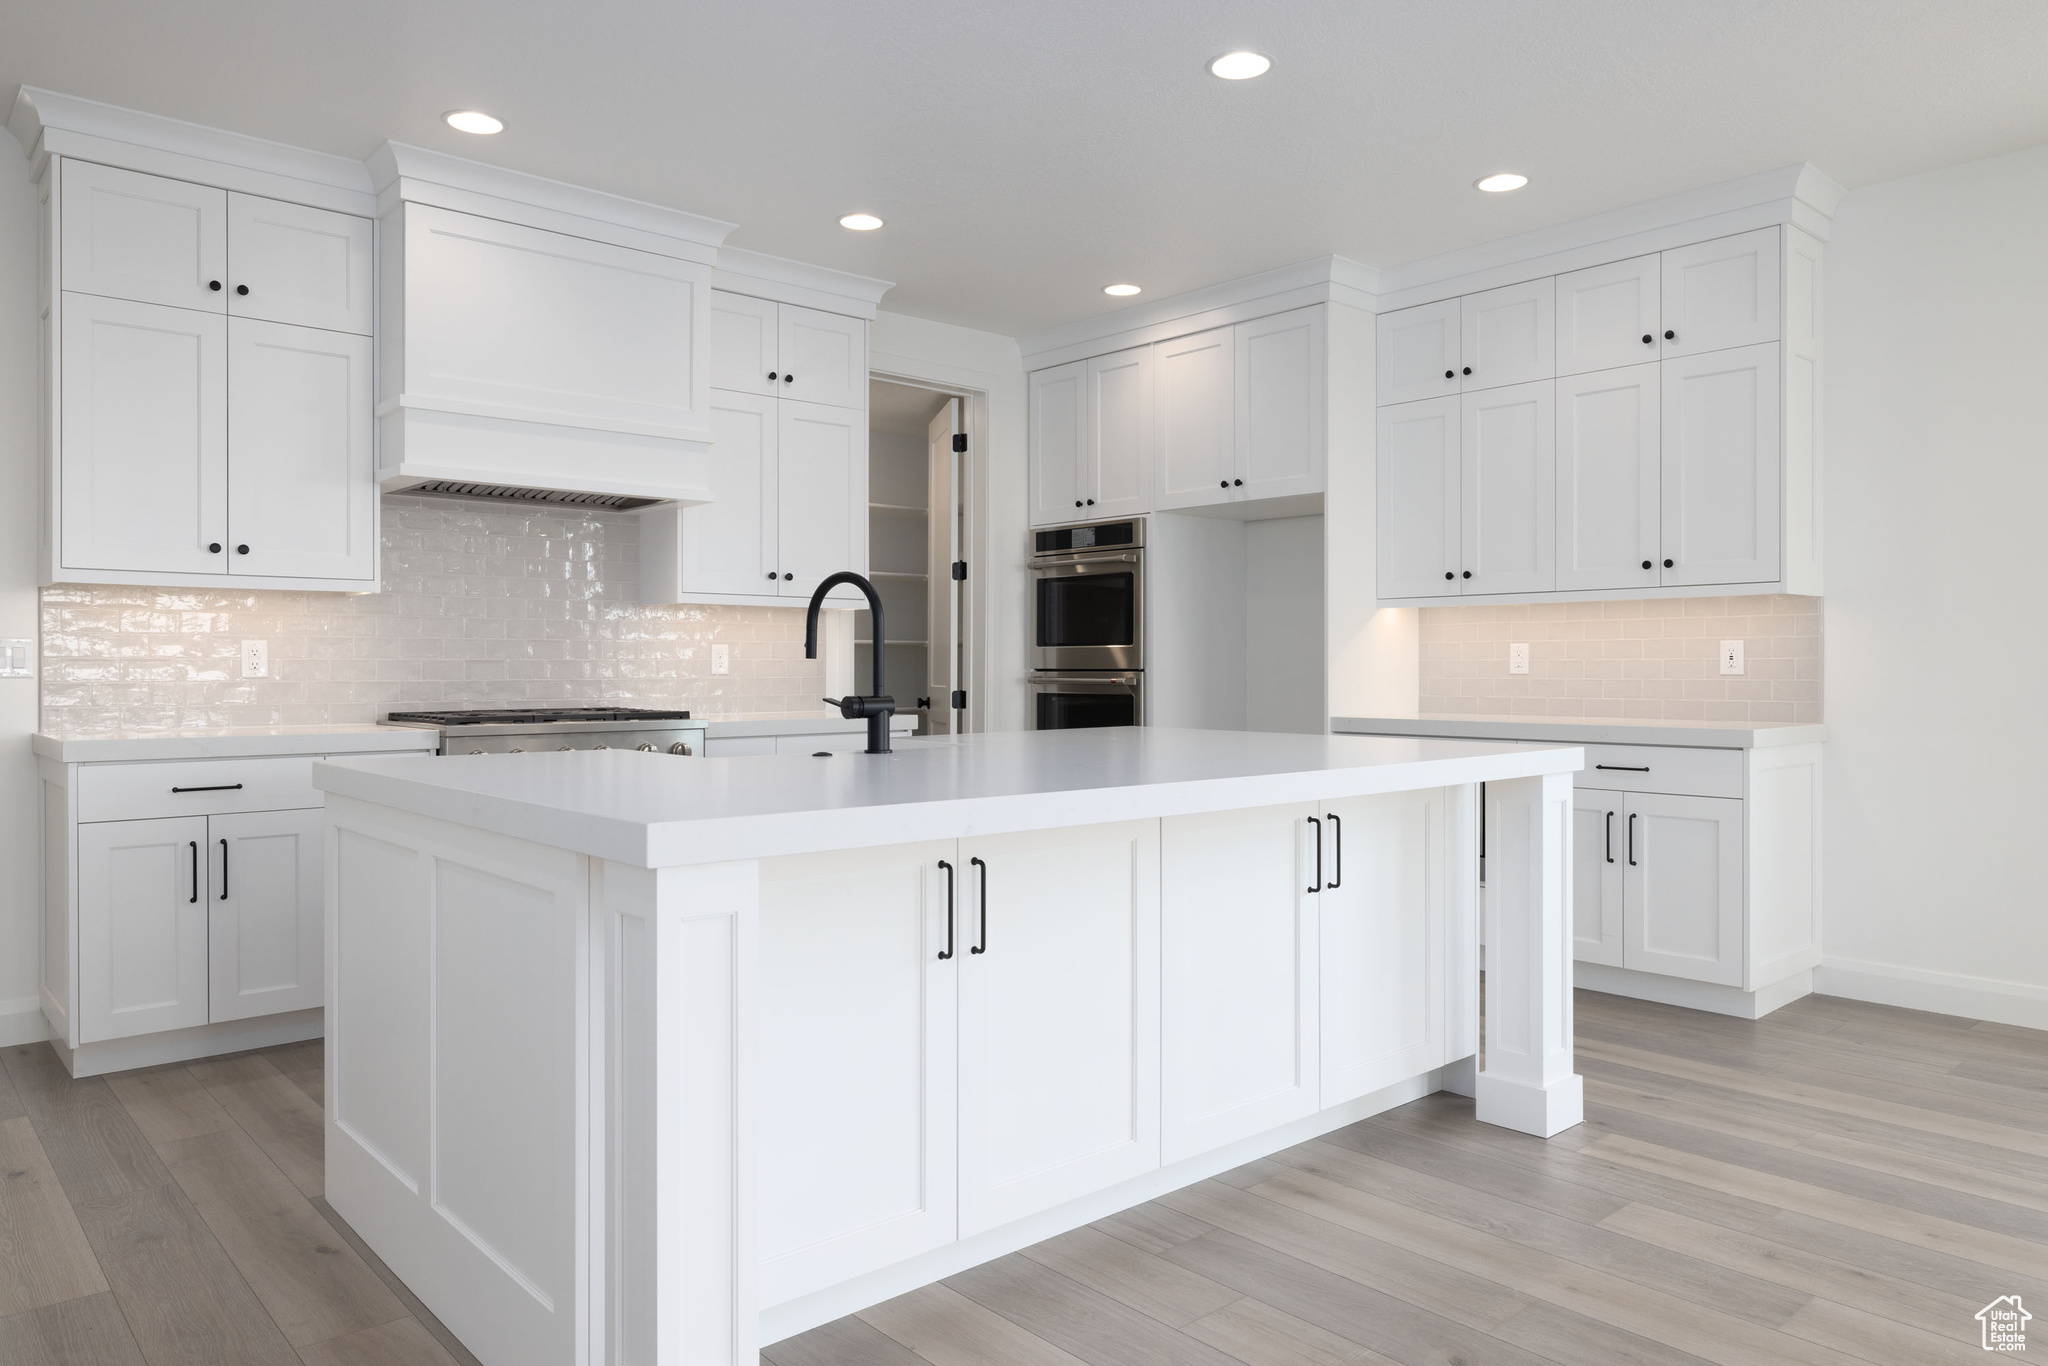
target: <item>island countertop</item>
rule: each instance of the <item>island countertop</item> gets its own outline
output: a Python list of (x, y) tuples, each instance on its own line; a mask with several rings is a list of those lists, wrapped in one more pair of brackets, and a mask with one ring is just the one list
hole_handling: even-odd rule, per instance
[(894, 754), (686, 759), (627, 750), (331, 761), (314, 765), (314, 784), (328, 793), (636, 866), (668, 867), (1348, 797), (1576, 771), (1584, 751), (1451, 740), (1137, 728), (997, 733), (902, 742)]

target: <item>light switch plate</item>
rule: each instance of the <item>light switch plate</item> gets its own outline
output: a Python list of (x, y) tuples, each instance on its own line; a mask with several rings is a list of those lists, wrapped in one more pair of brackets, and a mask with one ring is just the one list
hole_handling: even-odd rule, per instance
[(722, 643), (713, 643), (710, 648), (710, 672), (714, 675), (725, 675), (729, 673), (729, 645)]
[(1720, 643), (1720, 674), (1725, 675), (1741, 675), (1745, 673), (1744, 640), (1725, 640)]
[(241, 678), (259, 678), (268, 676), (267, 642), (259, 640), (244, 640), (241, 644)]
[(34, 678), (34, 640), (25, 638), (0, 639), (0, 678)]
[(1515, 643), (1508, 646), (1509, 673), (1525, 675), (1530, 672), (1530, 646), (1525, 643)]

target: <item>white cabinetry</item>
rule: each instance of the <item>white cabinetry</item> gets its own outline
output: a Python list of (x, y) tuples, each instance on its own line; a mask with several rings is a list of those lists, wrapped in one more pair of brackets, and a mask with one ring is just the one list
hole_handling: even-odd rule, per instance
[(208, 1020), (208, 980), (207, 817), (189, 817), (110, 822), (78, 828), (78, 1027), (81, 1040), (91, 1042), (202, 1024)]
[(1227, 326), (1155, 344), (1158, 404), (1155, 430), (1160, 510), (1227, 502), (1235, 464), (1233, 394), (1235, 380), (1234, 335)]
[(1383, 406), (1459, 394), (1461, 386), (1457, 372), (1463, 361), (1460, 340), (1461, 304), (1457, 298), (1381, 314), (1377, 322), (1377, 402)]
[(238, 193), (227, 196), (228, 244), (227, 312), (236, 317), (370, 335), (373, 315), (373, 223), (365, 218)]
[(1662, 276), (1661, 293), (1663, 357), (1672, 358), (1778, 340), (1781, 334), (1781, 229), (1768, 228), (1664, 252), (1661, 258)]
[(1575, 786), (1573, 808), (1572, 884), (1573, 900), (1571, 921), (1574, 956), (1577, 961), (1619, 967), (1624, 966), (1623, 927), (1626, 866), (1618, 839), (1626, 840), (1626, 810), (1623, 794)]
[(1624, 909), (1624, 967), (1739, 987), (1743, 977), (1742, 802), (1731, 799), (1633, 792), (1626, 797), (1627, 851)]
[(1139, 516), (1151, 508), (1149, 453), (1152, 439), (1154, 366), (1152, 349), (1140, 347), (1086, 361), (1087, 380), (1085, 441), (1079, 462), (1080, 482), (1078, 490), (1084, 509), (1093, 508), (1093, 517)]
[(213, 312), (224, 312), (227, 271), (227, 193), (221, 189), (93, 163), (66, 160), (61, 164), (61, 288), (66, 291)]
[(780, 594), (807, 600), (820, 582), (835, 571), (866, 568), (868, 525), (867, 417), (864, 410), (784, 400), (778, 404), (777, 477), (778, 528), (775, 567), (781, 571)]
[(1660, 295), (1661, 257), (1649, 254), (1556, 277), (1556, 366), (1560, 377), (1657, 360), (1662, 355)]
[(1662, 569), (1665, 584), (1714, 585), (1778, 582), (1781, 577), (1782, 448), (1780, 438), (1779, 346), (1775, 343), (1687, 356), (1662, 364)]
[(1652, 586), (1661, 582), (1657, 560), (1662, 557), (1661, 440), (1662, 366), (1640, 364), (1559, 378), (1556, 387), (1556, 587), (1560, 590), (1603, 590)]
[(722, 290), (712, 292), (709, 319), (711, 342), (711, 387), (865, 410), (867, 402), (866, 322), (862, 319)]
[(1028, 384), (1030, 443), (1029, 467), (1031, 524), (1039, 525), (1080, 519), (1084, 515), (1083, 466), (1088, 444), (1087, 378), (1088, 362), (1078, 361), (1030, 373)]
[(323, 823), (318, 809), (221, 814), (207, 818), (209, 989), (209, 1019), (218, 1022), (315, 1007), (323, 1003)]
[(1458, 379), (1465, 392), (1551, 379), (1555, 373), (1554, 281), (1549, 277), (1462, 297), (1460, 331), (1462, 356)]
[(1463, 562), (1458, 583), (1465, 594), (1548, 592), (1555, 583), (1555, 538), (1554, 386), (1550, 379), (1464, 394), (1460, 419)]
[(1309, 307), (1238, 325), (1235, 329), (1235, 449), (1234, 496), (1246, 500), (1322, 493), (1325, 487), (1327, 350), (1325, 309)]
[(1463, 532), (1461, 416), (1460, 399), (1453, 395), (1385, 407), (1379, 410), (1376, 471), (1377, 503), (1378, 586), (1382, 597), (1416, 598), (1458, 596)]

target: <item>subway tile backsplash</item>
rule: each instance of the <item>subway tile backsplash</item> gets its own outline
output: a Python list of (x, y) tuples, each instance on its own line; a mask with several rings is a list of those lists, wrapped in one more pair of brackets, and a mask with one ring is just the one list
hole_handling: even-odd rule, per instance
[[(616, 704), (690, 709), (698, 715), (822, 712), (823, 663), (803, 659), (803, 609), (638, 605), (638, 520), (634, 515), (388, 496), (383, 504), (381, 594), (57, 585), (41, 598), (42, 729), (57, 734), (371, 722), (393, 709), (479, 705)], [(268, 641), (270, 677), (239, 677), (239, 641)], [(709, 645), (730, 645), (730, 674), (711, 677)]]
[[(1787, 594), (1498, 606), (1420, 608), (1421, 708), (1422, 713), (1712, 721), (1734, 723), (1809, 722), (1822, 720), (1822, 600)], [(1745, 674), (1721, 676), (1718, 655), (1721, 640), (1745, 641)], [(1526, 642), (1531, 647), (1530, 671), (1525, 676), (1508, 673), (1508, 645)]]

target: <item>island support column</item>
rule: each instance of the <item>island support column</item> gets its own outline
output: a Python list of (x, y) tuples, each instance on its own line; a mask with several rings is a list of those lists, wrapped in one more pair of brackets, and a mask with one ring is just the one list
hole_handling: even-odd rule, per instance
[(1476, 1117), (1482, 1121), (1548, 1138), (1583, 1121), (1583, 1083), (1573, 1069), (1572, 958), (1570, 915), (1572, 900), (1570, 844), (1572, 776), (1567, 773), (1487, 783), (1485, 921), (1484, 1064), (1475, 1081)]

